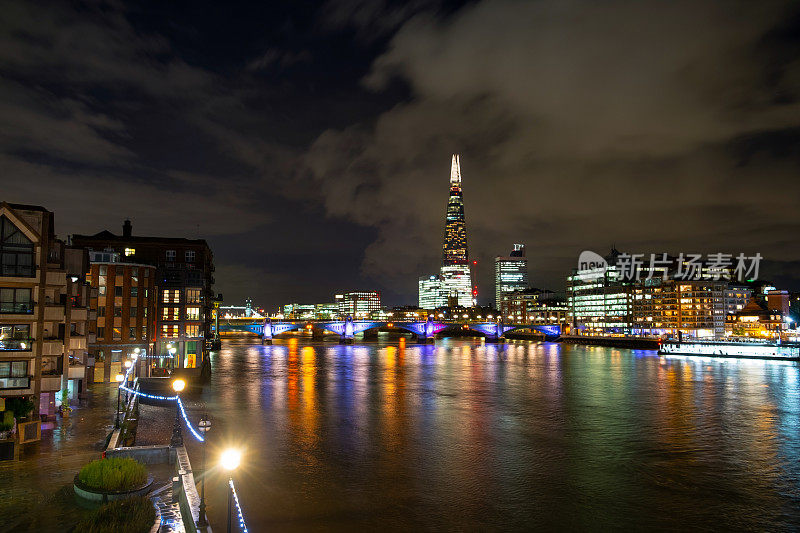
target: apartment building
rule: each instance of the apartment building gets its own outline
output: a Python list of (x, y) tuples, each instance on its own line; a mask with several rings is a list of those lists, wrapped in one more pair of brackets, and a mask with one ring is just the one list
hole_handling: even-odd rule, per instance
[(107, 230), (94, 235), (74, 235), (72, 239), (73, 245), (84, 247), (91, 252), (118, 253), (121, 262), (155, 267), (155, 283), (158, 293), (156, 302), (154, 332), (152, 349), (155, 355), (167, 355), (170, 347), (176, 350), (171, 359), (172, 366), (177, 369), (195, 369), (185, 373), (191, 375), (202, 370), (207, 359), (208, 349), (205, 340), (211, 338), (212, 313), (214, 300), (213, 254), (205, 240), (133, 235), (131, 222), (126, 219), (122, 229), (122, 235), (116, 235)]
[(83, 392), (87, 359), (87, 334), (89, 287), (84, 278), (88, 258), (83, 250), (69, 247), (55, 237), (54, 214), (43, 207), (2, 202), (0, 206), (0, 327), (0, 398), (24, 397), (34, 402), (33, 417), (53, 417), (64, 399), (74, 399)]

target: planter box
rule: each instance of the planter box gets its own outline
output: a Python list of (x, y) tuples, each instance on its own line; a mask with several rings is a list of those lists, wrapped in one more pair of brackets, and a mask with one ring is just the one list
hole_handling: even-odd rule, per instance
[(84, 499), (93, 502), (102, 503), (110, 501), (128, 498), (147, 494), (150, 490), (153, 483), (153, 477), (149, 475), (147, 481), (143, 486), (133, 490), (127, 491), (117, 491), (103, 492), (89, 487), (80, 482), (78, 474), (75, 474), (73, 485), (75, 494)]

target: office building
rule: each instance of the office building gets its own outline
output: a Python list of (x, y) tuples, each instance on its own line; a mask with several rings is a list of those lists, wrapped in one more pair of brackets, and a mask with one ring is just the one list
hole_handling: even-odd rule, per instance
[(515, 291), (525, 290), (529, 286), (527, 258), (525, 256), (525, 248), (523, 244), (514, 244), (514, 248), (507, 257), (499, 256), (495, 258), (495, 307), (500, 310), (503, 295)]
[(348, 317), (357, 318), (368, 318), (373, 311), (379, 311), (381, 308), (381, 297), (379, 291), (353, 291), (335, 295), (335, 299), (338, 307), (339, 316), (343, 319)]
[(154, 350), (157, 355), (167, 355), (169, 345), (176, 349), (170, 363), (174, 368), (190, 369), (184, 373), (191, 376), (211, 369), (205, 366), (208, 352), (205, 339), (211, 339), (211, 325), (214, 294), (212, 289), (214, 282), (213, 254), (205, 240), (133, 235), (130, 221), (126, 220), (123, 226), (122, 235), (116, 235), (107, 230), (94, 235), (74, 235), (72, 239), (73, 245), (87, 248), (90, 252), (117, 253), (121, 262), (154, 266), (156, 270), (155, 285), (158, 289), (155, 317)]
[(421, 277), (418, 283), (418, 298), (419, 308), (430, 310), (435, 308), (447, 306), (450, 292), (445, 285), (441, 276), (433, 276)]
[(660, 279), (636, 283), (631, 289), (631, 300), (632, 334), (642, 336), (676, 337), (680, 334), (686, 338), (721, 338), (725, 331), (725, 281)]

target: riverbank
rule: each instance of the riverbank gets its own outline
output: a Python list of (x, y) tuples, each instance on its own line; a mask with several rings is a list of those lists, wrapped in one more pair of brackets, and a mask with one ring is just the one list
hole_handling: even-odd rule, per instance
[(566, 344), (592, 345), (598, 346), (633, 349), (643, 349), (656, 350), (660, 347), (658, 339), (639, 337), (609, 337), (587, 336), (576, 336), (562, 335), (559, 340)]

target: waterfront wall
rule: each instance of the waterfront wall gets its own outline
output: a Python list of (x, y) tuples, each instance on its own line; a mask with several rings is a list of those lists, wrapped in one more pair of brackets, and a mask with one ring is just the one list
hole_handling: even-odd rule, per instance
[(660, 345), (658, 339), (639, 337), (608, 337), (586, 336), (576, 336), (562, 335), (560, 338), (561, 342), (572, 344), (592, 345), (621, 348), (657, 350)]

